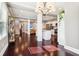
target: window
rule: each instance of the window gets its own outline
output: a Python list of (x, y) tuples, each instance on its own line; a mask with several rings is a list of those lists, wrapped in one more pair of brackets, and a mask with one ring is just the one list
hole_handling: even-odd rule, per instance
[(5, 7), (7, 7), (5, 3), (1, 2), (3, 3), (0, 3), (0, 40), (5, 37), (7, 33), (7, 28), (8, 30), (7, 25), (7, 17), (8, 19), (7, 15), (8, 17), (7, 12), (7, 8)]

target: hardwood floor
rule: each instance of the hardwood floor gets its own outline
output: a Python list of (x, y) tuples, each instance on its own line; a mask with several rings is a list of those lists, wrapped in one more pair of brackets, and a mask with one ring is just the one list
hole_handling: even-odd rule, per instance
[[(28, 39), (27, 36), (25, 33), (22, 35), (22, 38), (20, 37), (18, 38), (18, 36), (15, 37), (16, 41), (12, 43), (9, 43), (9, 45), (6, 51), (5, 51), (4, 56), (34, 56), (30, 54), (29, 50), (28, 50), (28, 46), (32, 47), (32, 46), (36, 46), (37, 47), (37, 46), (41, 46), (41, 44), (42, 42), (38, 42), (38, 45), (35, 42), (32, 42), (35, 39), (32, 37)], [(55, 44), (55, 46), (57, 46), (61, 50), (57, 51), (54, 53), (54, 56), (77, 56), (78, 55), (72, 52), (65, 49), (64, 49), (64, 47), (60, 45), (57, 45)], [(42, 54), (35, 54), (35, 56), (38, 56), (39, 55), (39, 56), (42, 56)], [(46, 41), (47, 46), (49, 44), (48, 41)], [(29, 41), (29, 39), (31, 39), (32, 41)], [(30, 44), (28, 44), (28, 41), (30, 42)], [(49, 56), (49, 54), (48, 55)], [(36, 38), (35, 38), (36, 39)], [(50, 41), (49, 42), (50, 42)], [(52, 43), (51, 43), (52, 44)], [(78, 56), (79, 56), (79, 55)]]

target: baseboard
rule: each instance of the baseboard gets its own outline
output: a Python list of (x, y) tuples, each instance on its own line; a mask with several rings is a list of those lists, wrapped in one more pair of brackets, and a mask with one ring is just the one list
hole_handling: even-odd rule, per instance
[(2, 57), (5, 52), (8, 46), (8, 44), (6, 44), (0, 53), (0, 57), (1, 55)]
[(66, 45), (65, 44), (64, 48), (73, 52), (77, 54), (79, 54), (79, 50)]

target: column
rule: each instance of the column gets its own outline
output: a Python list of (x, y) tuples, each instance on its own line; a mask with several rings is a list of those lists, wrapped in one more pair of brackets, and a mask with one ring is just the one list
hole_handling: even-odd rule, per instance
[(29, 45), (30, 43), (31, 45), (30, 40), (30, 19), (28, 19), (28, 47)]
[[(37, 17), (37, 35), (36, 33), (37, 37), (37, 41), (42, 41), (42, 14), (38, 14)], [(38, 42), (38, 44), (39, 44), (39, 43)], [(41, 43), (40, 42), (40, 44), (41, 44)]]

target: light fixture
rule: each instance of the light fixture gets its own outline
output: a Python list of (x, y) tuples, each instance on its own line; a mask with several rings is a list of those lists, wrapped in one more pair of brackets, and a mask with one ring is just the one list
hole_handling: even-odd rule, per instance
[(37, 2), (36, 11), (38, 13), (40, 13), (44, 16), (50, 13), (50, 12), (54, 12), (55, 11), (55, 7), (52, 3), (48, 2), (39, 2), (38, 4)]

